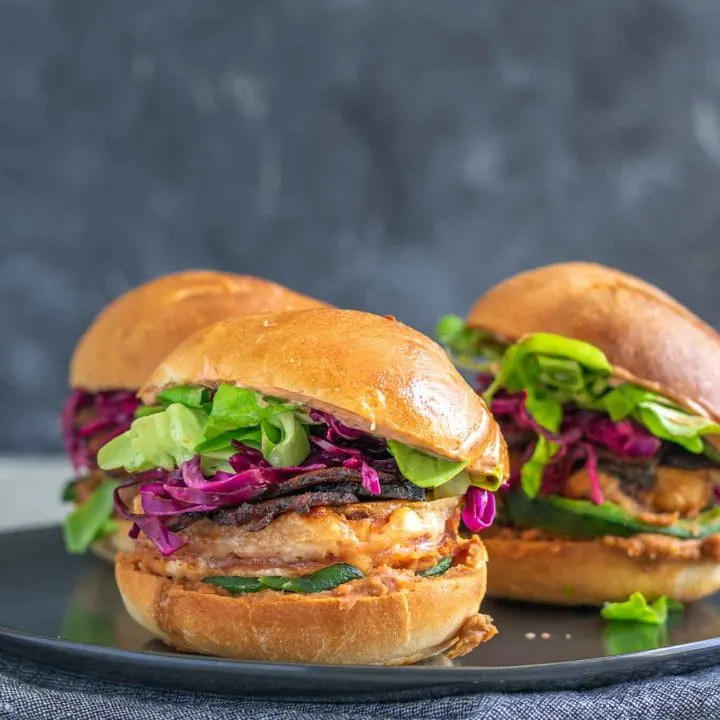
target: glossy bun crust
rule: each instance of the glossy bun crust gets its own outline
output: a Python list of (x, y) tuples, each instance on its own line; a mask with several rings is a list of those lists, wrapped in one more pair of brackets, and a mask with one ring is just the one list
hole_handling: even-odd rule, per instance
[(587, 342), (601, 349), (614, 367), (616, 375), (646, 387), (674, 400), (692, 411), (720, 421), (720, 334), (671, 297), (654, 286), (626, 273), (600, 265), (580, 261), (546, 266), (520, 273), (498, 284), (483, 295), (468, 313), (467, 325), (488, 331), (502, 339), (513, 341), (529, 333), (540, 332), (555, 333)]
[(432, 340), (392, 318), (355, 311), (327, 308), (222, 321), (195, 334), (168, 356), (157, 369), (140, 395), (149, 403), (157, 391), (174, 385), (232, 383), (327, 411), (352, 426), (393, 439), (451, 460), (470, 459), (469, 470), (475, 474), (489, 474), (500, 468), (507, 473), (507, 449), (498, 427), (485, 404), (456, 370), (444, 351)]
[(113, 389), (138, 390), (160, 361), (181, 342), (194, 332), (221, 319), (260, 313), (322, 307), (324, 303), (294, 292), (280, 285), (259, 278), (212, 271), (187, 271), (161, 277), (129, 291), (114, 301), (101, 312), (79, 341), (71, 360), (69, 381), (71, 386), (94, 392)]

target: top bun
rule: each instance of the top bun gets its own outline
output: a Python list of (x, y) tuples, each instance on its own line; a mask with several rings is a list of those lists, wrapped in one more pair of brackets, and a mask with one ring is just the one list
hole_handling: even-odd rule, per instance
[(572, 262), (546, 266), (520, 273), (495, 286), (477, 301), (467, 316), (468, 326), (485, 330), (503, 340), (514, 341), (529, 333), (542, 332), (555, 333), (590, 343), (603, 351), (613, 366), (615, 375), (672, 399), (691, 411), (720, 421), (720, 334), (671, 297), (654, 286), (626, 273), (594, 263)]
[(347, 424), (452, 460), (469, 459), (469, 472), (486, 475), (500, 468), (507, 471), (507, 451), (499, 429), (483, 401), (461, 377), (443, 350), (429, 338), (391, 318), (355, 311), (326, 308), (221, 321), (193, 335), (163, 361), (140, 394), (144, 401), (151, 402), (158, 391), (173, 385), (230, 383), (327, 411)]
[(84, 334), (75, 349), (70, 366), (70, 386), (94, 392), (115, 389), (137, 390), (143, 385), (159, 362), (182, 341), (201, 328), (224, 318), (268, 312), (323, 307), (324, 303), (294, 292), (280, 285), (259, 278), (212, 271), (188, 271), (160, 277), (125, 293), (105, 308)]

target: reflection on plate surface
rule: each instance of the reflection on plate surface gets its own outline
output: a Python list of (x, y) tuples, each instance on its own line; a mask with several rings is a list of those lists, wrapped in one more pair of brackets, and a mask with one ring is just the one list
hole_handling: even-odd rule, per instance
[[(4, 595), (0, 588), (0, 625), (36, 634), (54, 636), (69, 641), (110, 646), (133, 651), (174, 652), (133, 621), (125, 611), (114, 581), (112, 568), (93, 556), (81, 557), (69, 556), (64, 553), (59, 535), (51, 530), (45, 530), (46, 547), (37, 548), (33, 542), (14, 542), (13, 553), (0, 552), (0, 571), (3, 577), (25, 578), (22, 568), (37, 567), (37, 550), (42, 553), (43, 573), (34, 572), (27, 589), (36, 592), (33, 602), (18, 602), (17, 586)], [(668, 626), (639, 626), (633, 623), (604, 622), (595, 609), (564, 609), (507, 602), (485, 601), (483, 611), (493, 616), (501, 633), (490, 642), (451, 663), (441, 657), (424, 663), (435, 667), (490, 666), (525, 665), (601, 657), (702, 640), (720, 635), (720, 601), (712, 599), (688, 607), (683, 615), (672, 615)]]
[[(673, 615), (667, 627), (645, 626), (617, 622), (605, 623), (596, 609), (567, 609), (486, 601), (482, 610), (492, 616), (500, 632), (496, 638), (464, 657), (451, 662), (442, 656), (420, 664), (425, 683), (432, 673), (440, 685), (448, 685), (461, 675), (465, 684), (504, 687), (557, 686), (577, 686), (593, 675), (609, 679), (654, 665), (666, 672), (689, 669), (689, 652), (673, 652), (673, 645), (711, 641), (695, 649), (695, 666), (710, 664), (712, 652), (720, 660), (720, 631), (720, 596), (689, 606), (683, 615)], [(44, 638), (107, 648), (145, 653), (161, 664), (169, 654), (218, 668), (218, 661), (175, 653), (128, 617), (115, 586), (112, 568), (95, 557), (68, 556), (64, 551), (59, 530), (54, 528), (0, 535), (0, 575), (14, 580), (0, 586), (0, 651), (4, 627)], [(397, 677), (420, 677), (401, 668), (373, 672), (373, 682), (397, 686)], [(507, 683), (491, 670), (498, 668), (515, 671), (519, 680)], [(663, 647), (668, 656), (652, 662), (652, 654), (625, 655)], [(330, 670), (319, 665), (317, 670), (307, 671), (306, 684), (313, 683), (312, 672), (321, 677)], [(542, 665), (566, 662), (563, 670), (544, 671)], [(612, 658), (600, 669), (586, 660)], [(369, 668), (354, 668), (359, 684), (363, 673), (370, 675)], [(457, 670), (476, 669), (475, 680)], [(253, 663), (232, 663), (245, 672)], [(264, 664), (266, 674), (271, 668), (294, 667)], [(127, 665), (131, 661), (125, 655), (121, 660)], [(626, 661), (622, 668), (612, 663)]]

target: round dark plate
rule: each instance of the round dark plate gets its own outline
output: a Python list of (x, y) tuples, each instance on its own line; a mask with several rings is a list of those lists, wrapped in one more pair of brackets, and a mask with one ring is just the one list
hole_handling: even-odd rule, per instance
[(69, 672), (118, 682), (181, 690), (318, 700), (396, 699), (445, 694), (591, 687), (631, 679), (689, 671), (720, 662), (720, 598), (712, 598), (689, 607), (684, 614), (673, 616), (667, 628), (603, 622), (597, 610), (576, 610), (486, 601), (482, 609), (495, 618), (500, 634), (489, 643), (453, 663), (441, 658), (411, 667), (327, 666), (230, 661), (173, 652), (134, 623), (125, 611), (115, 587), (111, 567), (93, 557), (73, 557), (64, 552), (59, 528), (48, 528), (0, 535), (0, 650)]

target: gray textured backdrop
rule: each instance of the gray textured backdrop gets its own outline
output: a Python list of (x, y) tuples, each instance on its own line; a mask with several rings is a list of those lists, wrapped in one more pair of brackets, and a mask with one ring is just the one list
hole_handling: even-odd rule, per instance
[(261, 274), (341, 305), (391, 313), (427, 332), (444, 310), (464, 311), (482, 289), (513, 271), (550, 260), (588, 258), (615, 264), (657, 282), (720, 326), (720, 4), (716, 0), (540, 2), (418, 0), (155, 1), (5, 0), (0, 5), (0, 267), (0, 450), (59, 449), (56, 411), (64, 396), (66, 365), (73, 344), (96, 312), (118, 293), (158, 273), (197, 265)]

